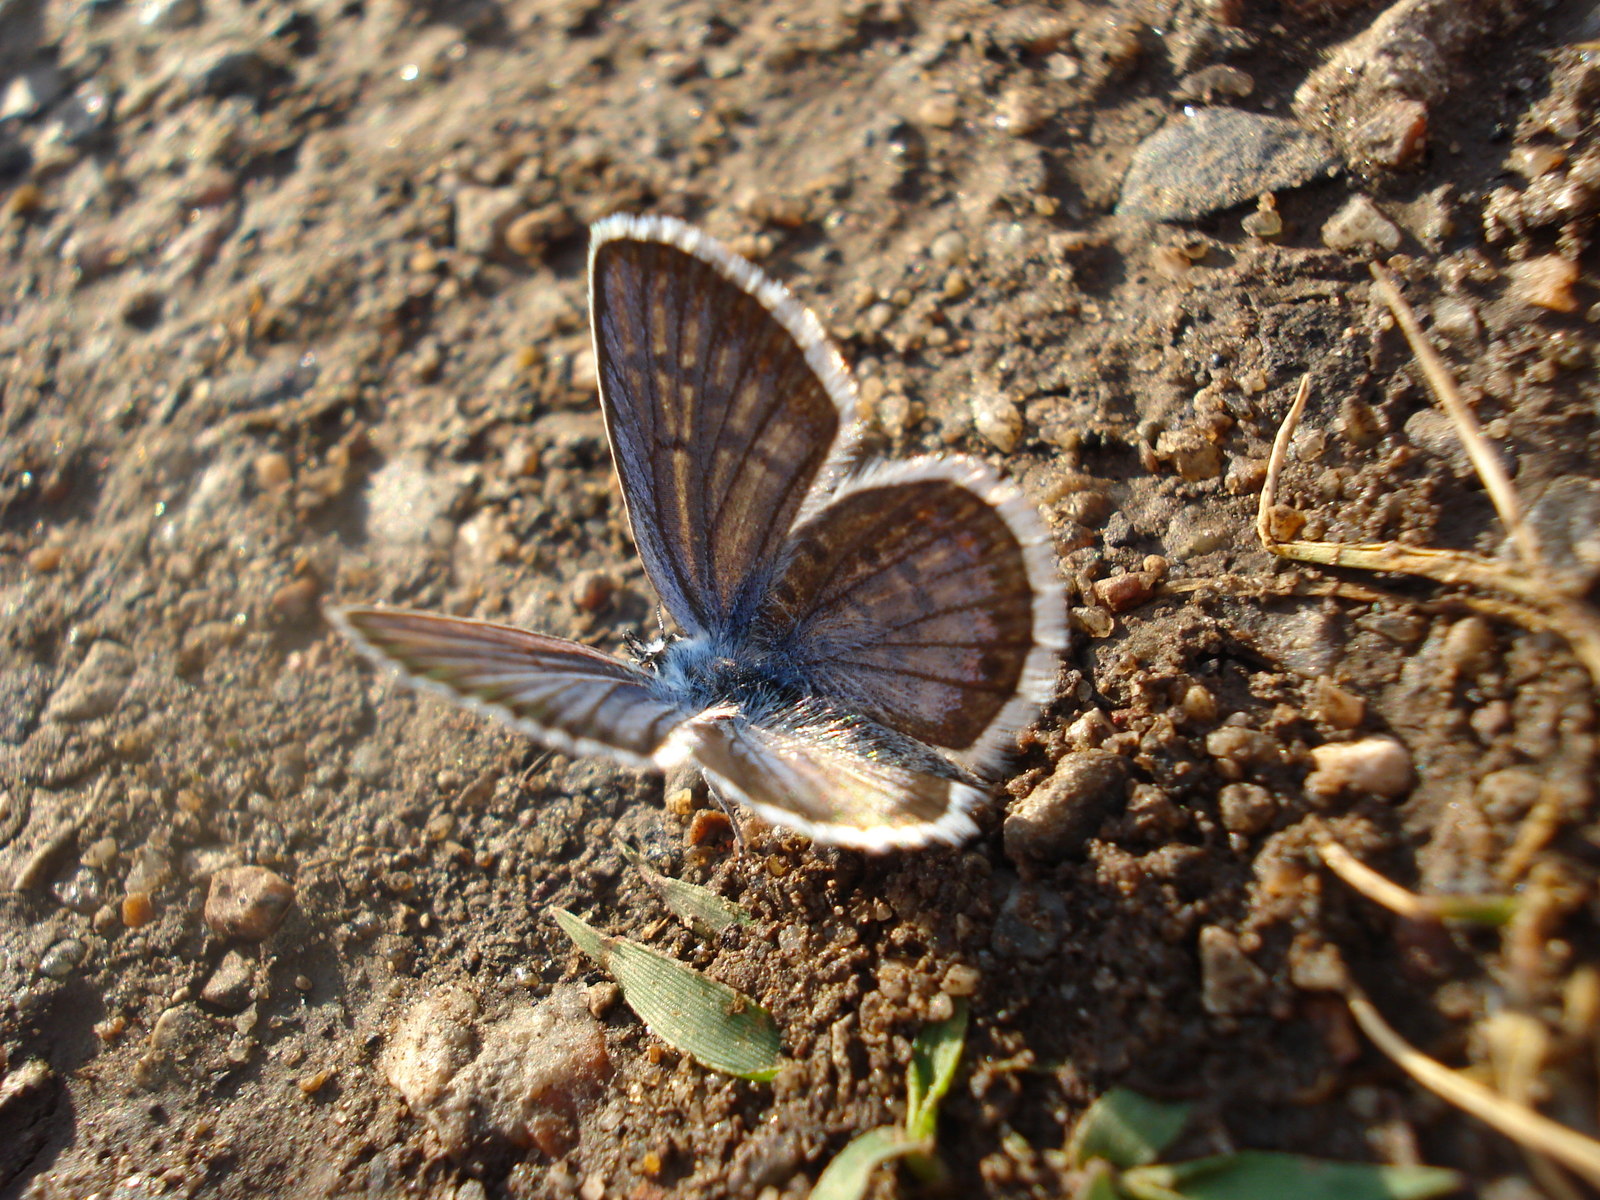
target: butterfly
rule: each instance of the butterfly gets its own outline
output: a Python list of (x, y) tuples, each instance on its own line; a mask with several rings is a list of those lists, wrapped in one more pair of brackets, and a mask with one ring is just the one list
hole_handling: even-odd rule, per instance
[(633, 539), (664, 611), (677, 627), (628, 661), (575, 642), (498, 623), (382, 607), (332, 607), (328, 617), (361, 651), (414, 686), (498, 719), (551, 749), (664, 770), (693, 763), (717, 795), (820, 842), (873, 850), (964, 841), (978, 830), (971, 814), (986, 796), (986, 779), (1051, 696), (1066, 637), (1066, 602), (1051, 539), (1036, 507), (982, 461), (957, 456), (863, 462), (856, 384), (817, 318), (782, 286), (699, 230), (672, 217), (618, 214), (593, 224), (588, 261), (591, 325), (604, 421)]

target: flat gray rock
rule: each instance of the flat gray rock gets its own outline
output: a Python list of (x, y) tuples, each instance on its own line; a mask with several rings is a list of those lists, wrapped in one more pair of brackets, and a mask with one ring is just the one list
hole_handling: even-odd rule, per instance
[(1172, 119), (1137, 148), (1125, 178), (1116, 214), (1158, 221), (1192, 220), (1251, 201), (1266, 193), (1295, 187), (1336, 172), (1340, 159), (1327, 141), (1290, 120), (1215, 106)]

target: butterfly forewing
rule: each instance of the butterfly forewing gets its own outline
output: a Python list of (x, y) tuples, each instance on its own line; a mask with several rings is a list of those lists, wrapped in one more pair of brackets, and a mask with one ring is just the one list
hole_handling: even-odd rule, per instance
[(556, 750), (609, 756), (635, 765), (646, 765), (688, 714), (652, 695), (649, 677), (628, 664), (580, 644), (494, 623), (395, 609), (353, 607), (330, 611), (330, 616), (368, 657), (395, 670), (411, 685), (441, 694), (459, 704), (491, 714)]
[(688, 632), (724, 633), (754, 606), (806, 494), (835, 454), (853, 417), (853, 386), (814, 318), (777, 285), (688, 226), (661, 218), (616, 217), (597, 224), (590, 250), (590, 304), (603, 408), (617, 471), (638, 550), (667, 610)]
[(941, 758), (891, 730), (861, 719), (802, 717), (774, 727), (729, 718), (693, 723), (683, 729), (693, 757), (719, 791), (745, 804), (775, 824), (799, 830), (816, 841), (877, 850), (938, 842), (959, 843), (977, 831), (969, 812), (982, 798), (982, 793)]
[(915, 460), (884, 465), (857, 479), (795, 531), (786, 569), (773, 584), (762, 619), (763, 634), (796, 663), (823, 697), (854, 707), (921, 741), (951, 751), (964, 765), (981, 770), (1048, 697), (1064, 637), (1065, 599), (1055, 573), (1050, 537), (1027, 502), (979, 463), (961, 460)]

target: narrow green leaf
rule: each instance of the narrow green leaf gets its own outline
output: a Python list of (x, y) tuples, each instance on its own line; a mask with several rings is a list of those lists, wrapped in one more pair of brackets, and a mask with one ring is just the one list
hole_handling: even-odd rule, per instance
[(860, 1200), (869, 1185), (873, 1171), (883, 1164), (903, 1155), (916, 1148), (915, 1143), (907, 1140), (901, 1131), (890, 1127), (879, 1127), (857, 1136), (829, 1162), (810, 1193), (809, 1200)]
[(1426, 1200), (1454, 1192), (1463, 1186), (1462, 1176), (1452, 1170), (1423, 1166), (1388, 1166), (1330, 1161), (1272, 1152), (1247, 1151), (1171, 1165), (1143, 1166), (1126, 1172), (1120, 1181), (1125, 1190), (1142, 1200), (1179, 1196), (1186, 1200), (1277, 1200), (1288, 1195), (1298, 1200)]
[(1475, 924), (1497, 927), (1509, 924), (1519, 910), (1520, 898), (1515, 896), (1483, 896), (1455, 895), (1447, 896), (1427, 897), (1433, 904), (1440, 917)]
[(913, 1044), (911, 1065), (908, 1074), (908, 1100), (905, 1128), (907, 1135), (914, 1141), (932, 1142), (935, 1136), (938, 1106), (953, 1083), (963, 1050), (969, 1010), (964, 999), (957, 999), (952, 1017), (922, 1028)]
[(1085, 1166), (1091, 1159), (1100, 1158), (1124, 1169), (1154, 1162), (1160, 1154), (1180, 1134), (1189, 1112), (1188, 1105), (1157, 1102), (1130, 1090), (1117, 1088), (1103, 1094), (1086, 1112), (1075, 1129), (1067, 1149), (1069, 1159), (1074, 1166)]
[(781, 1067), (780, 1035), (771, 1013), (748, 996), (631, 939), (604, 936), (570, 912), (551, 907), (552, 916), (577, 946), (617, 980), (626, 1002), (656, 1036), (714, 1070), (758, 1082), (770, 1081)]
[(735, 925), (754, 925), (755, 919), (739, 905), (703, 887), (665, 875), (650, 865), (641, 853), (629, 846), (621, 845), (621, 853), (660, 896), (670, 911), (698, 935), (709, 938)]
[(1074, 1193), (1075, 1200), (1124, 1200), (1124, 1195), (1117, 1187), (1114, 1170), (1104, 1159), (1096, 1159), (1088, 1165), (1085, 1178)]

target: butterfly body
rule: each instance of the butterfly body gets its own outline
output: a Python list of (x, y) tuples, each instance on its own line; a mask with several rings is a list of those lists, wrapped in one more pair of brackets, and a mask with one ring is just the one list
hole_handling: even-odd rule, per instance
[(1022, 494), (978, 460), (936, 457), (862, 464), (854, 384), (817, 320), (779, 285), (690, 226), (668, 218), (617, 216), (597, 223), (590, 239), (590, 302), (603, 414), (635, 544), (677, 633), (651, 644), (631, 663), (571, 642), (495, 623), (380, 608), (337, 608), (328, 615), (364, 652), (417, 686), (498, 718), (553, 748), (660, 768), (695, 763), (720, 794), (816, 839), (872, 849), (964, 840), (977, 830), (970, 813), (983, 799), (982, 781), (1049, 697), (1065, 635), (1065, 599), (1047, 530)]
[(731, 707), (748, 719), (763, 719), (805, 699), (807, 690), (803, 677), (776, 654), (746, 646), (719, 645), (704, 637), (673, 639), (644, 666), (654, 671), (651, 692), (664, 702), (675, 704), (696, 715), (712, 708)]

